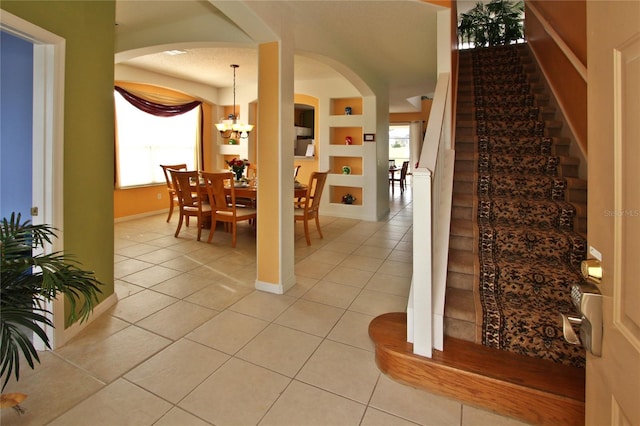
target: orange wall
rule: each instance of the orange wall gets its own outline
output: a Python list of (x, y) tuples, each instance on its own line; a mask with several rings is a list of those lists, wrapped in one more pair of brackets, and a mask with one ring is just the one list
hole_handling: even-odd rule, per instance
[(436, 5), (452, 8), (452, 5), (455, 6), (455, 3), (451, 3), (453, 2), (450, 0), (421, 0), (427, 3), (437, 4)]
[[(586, 26), (586, 0), (557, 0), (552, 2), (536, 0), (527, 0), (526, 4), (533, 4), (541, 13), (572, 51), (585, 66), (587, 63)], [(527, 18), (531, 15), (527, 13)], [(524, 27), (528, 30), (528, 26)]]
[[(525, 12), (525, 24), (527, 40), (556, 95), (557, 100), (564, 108), (564, 114), (568, 121), (573, 124), (576, 136), (586, 154), (587, 130), (587, 85), (551, 37), (546, 32), (534, 13), (527, 8)], [(572, 50), (575, 55), (586, 64), (586, 0), (564, 1), (555, 1), (549, 4), (542, 1), (529, 0), (527, 4), (533, 4)]]
[[(169, 205), (166, 185), (157, 185), (125, 189), (114, 189), (114, 219), (131, 216), (167, 209)], [(212, 140), (212, 125), (213, 121), (211, 104), (203, 103), (203, 120), (204, 124), (203, 129), (203, 157), (205, 160), (205, 169), (212, 167), (210, 158), (213, 158), (211, 144), (206, 142)], [(150, 85), (124, 82), (116, 82), (115, 84), (128, 90), (137, 91), (162, 95), (170, 96), (177, 99), (184, 99), (185, 102), (196, 100), (195, 98), (186, 94), (168, 89)]]
[(165, 184), (160, 186), (151, 186), (134, 188), (123, 190), (114, 190), (114, 219), (162, 210), (168, 208), (168, 195)]

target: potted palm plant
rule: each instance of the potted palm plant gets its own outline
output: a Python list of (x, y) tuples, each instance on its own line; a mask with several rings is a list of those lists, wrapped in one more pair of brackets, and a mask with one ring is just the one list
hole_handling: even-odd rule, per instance
[(465, 13), (461, 13), (458, 28), (458, 33), (461, 43), (466, 42), (476, 48), (490, 46), (505, 45), (523, 38), (524, 34), (522, 21), (524, 16), (524, 1), (492, 0), (488, 3), (478, 2), (475, 7)]
[[(1, 254), (0, 269), (0, 374), (3, 391), (12, 374), (19, 380), (21, 357), (33, 369), (40, 359), (32, 341), (32, 336), (37, 335), (49, 349), (50, 345), (44, 326), (54, 327), (45, 303), (51, 301), (61, 294), (69, 301), (70, 313), (66, 320), (67, 325), (80, 321), (87, 320), (98, 300), (101, 285), (92, 272), (81, 269), (78, 262), (70, 255), (60, 252), (41, 254), (38, 250), (51, 243), (56, 236), (56, 229), (48, 225), (34, 225), (28, 220), (21, 222), (21, 215), (13, 213), (8, 221), (5, 217), (0, 225), (0, 250)], [(9, 396), (2, 394), (2, 407), (11, 406), (20, 411), (18, 404), (21, 394), (13, 394)]]

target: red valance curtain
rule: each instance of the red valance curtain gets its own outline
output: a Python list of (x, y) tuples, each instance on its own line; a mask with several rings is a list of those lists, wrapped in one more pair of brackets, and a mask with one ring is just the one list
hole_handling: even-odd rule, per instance
[(191, 110), (196, 107), (200, 106), (203, 102), (199, 101), (193, 101), (185, 104), (175, 105), (165, 105), (157, 103), (144, 99), (133, 94), (120, 87), (115, 86), (115, 90), (119, 92), (126, 100), (139, 109), (149, 114), (157, 116), (168, 117), (182, 114)]

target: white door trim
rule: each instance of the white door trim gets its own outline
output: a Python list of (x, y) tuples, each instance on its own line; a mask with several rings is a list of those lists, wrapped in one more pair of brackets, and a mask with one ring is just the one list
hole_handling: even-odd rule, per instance
[[(3, 10), (0, 16), (0, 29), (34, 44), (33, 97), (33, 111), (32, 206), (38, 207), (38, 215), (31, 218), (34, 224), (49, 224), (56, 228), (58, 237), (50, 247), (45, 247), (45, 252), (60, 251), (64, 249), (63, 228), (63, 148), (65, 49), (65, 39)], [(60, 298), (52, 303), (49, 307), (53, 314), (54, 329), (48, 327), (46, 331), (53, 349), (64, 344), (64, 299)], [(38, 350), (45, 349), (43, 343), (35, 341)]]

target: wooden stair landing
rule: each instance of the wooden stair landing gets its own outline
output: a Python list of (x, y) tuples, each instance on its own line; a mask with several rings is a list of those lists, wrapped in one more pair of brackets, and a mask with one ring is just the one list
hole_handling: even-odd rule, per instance
[(387, 313), (375, 318), (369, 325), (369, 334), (375, 344), (376, 362), (381, 371), (397, 381), (462, 401), (466, 404), (478, 407), (535, 424), (562, 425), (584, 425), (585, 371), (581, 369), (504, 351), (445, 336), (444, 351), (434, 351), (432, 359), (413, 354), (413, 345), (406, 341), (406, 313)]

